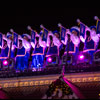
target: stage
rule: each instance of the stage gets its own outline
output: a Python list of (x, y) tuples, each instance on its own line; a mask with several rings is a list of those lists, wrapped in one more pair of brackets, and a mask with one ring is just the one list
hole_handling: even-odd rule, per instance
[[(57, 75), (50, 75), (36, 76), (22, 77), (8, 78), (1, 78), (0, 81), (0, 87), (5, 88), (20, 87), (35, 86), (39, 86), (48, 85), (52, 83), (54, 81), (59, 78), (60, 74), (55, 74)], [(100, 72), (84, 72), (82, 73), (73, 73), (65, 74), (65, 78), (66, 78), (73, 83), (89, 82), (100, 82)]]
[[(14, 99), (18, 99), (20, 98), (25, 99), (23, 98), (27, 99), (30, 99), (35, 98), (33, 99), (38, 99), (42, 98), (42, 97), (46, 92), (48, 90), (48, 86), (54, 81), (59, 78), (59, 76), (62, 74), (56, 74), (54, 75), (50, 75), (34, 76), (23, 77), (7, 78), (0, 78), (0, 88), (1, 86), (3, 90), (6, 91), (6, 92), (10, 98)], [(66, 78), (70, 81), (81, 90), (85, 97), (89, 98), (87, 99), (95, 98), (93, 99), (97, 98), (97, 99), (99, 98), (100, 88), (100, 72), (84, 72), (82, 73), (71, 73), (65, 74), (65, 78)]]

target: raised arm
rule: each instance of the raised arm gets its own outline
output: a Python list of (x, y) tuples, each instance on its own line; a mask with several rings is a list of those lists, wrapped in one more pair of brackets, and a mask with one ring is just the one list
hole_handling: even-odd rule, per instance
[[(50, 40), (49, 36), (50, 36), (54, 37), (52, 33), (53, 32), (49, 32), (47, 38), (47, 46), (48, 48), (50, 44)], [(54, 43), (54, 42), (53, 41), (53, 43)]]
[[(10, 49), (11, 41), (10, 39), (9, 39), (7, 39), (7, 44)], [(15, 48), (15, 46), (13, 44), (11, 50), (14, 50)]]
[(31, 45), (34, 49), (35, 48), (35, 44), (32, 42), (31, 41)]
[(39, 36), (39, 42), (40, 46), (45, 48), (47, 45), (45, 41), (42, 41), (42, 38), (43, 37)]
[(93, 41), (97, 44), (99, 41), (99, 37), (96, 33), (95, 31), (91, 30), (91, 37)]
[[(7, 41), (7, 37), (6, 39), (5, 35), (2, 34), (2, 42), (3, 42), (3, 38), (4, 39)], [(1, 46), (0, 46), (1, 49), (3, 47)], [(3, 44), (3, 43), (2, 43), (2, 44)]]
[(59, 39), (54, 35), (53, 40), (54, 44), (59, 47), (61, 46), (61, 43)]
[(78, 47), (79, 43), (80, 43), (80, 39), (78, 38), (79, 37), (72, 34), (71, 37), (71, 39), (75, 46)]
[(68, 38), (66, 33), (65, 40), (66, 41), (61, 40), (61, 41), (65, 46), (67, 44)]
[(85, 38), (82, 37), (84, 36), (80, 36), (80, 40), (84, 43), (85, 43)]
[(53, 37), (53, 41), (54, 45), (57, 45), (55, 46), (60, 47), (61, 43), (59, 39), (51, 32), (49, 32), (47, 39), (47, 46), (49, 46), (50, 42), (49, 36), (52, 36)]
[(86, 32), (89, 31), (91, 32), (91, 29), (88, 27), (86, 27), (85, 32), (84, 38), (83, 36), (80, 36), (80, 40), (84, 43), (85, 43), (86, 37)]
[(28, 51), (31, 49), (31, 43), (27, 41), (24, 39), (23, 38), (23, 42), (22, 42), (25, 49)]
[(61, 42), (65, 45), (67, 44), (68, 38), (68, 33), (71, 37), (71, 35), (72, 34), (69, 29), (66, 31), (65, 41), (62, 40)]

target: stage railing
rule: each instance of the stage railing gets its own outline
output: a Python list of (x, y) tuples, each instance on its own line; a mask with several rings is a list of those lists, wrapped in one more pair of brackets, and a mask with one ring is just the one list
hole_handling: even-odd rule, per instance
[[(15, 67), (15, 63), (14, 59), (12, 59), (8, 60), (11, 62), (10, 65), (11, 66), (4, 66), (2, 65), (2, 61), (0, 61), (0, 78), (9, 77), (13, 77), (28, 76), (47, 75), (56, 74), (60, 74), (63, 66), (65, 66), (65, 73), (73, 73), (88, 72), (93, 72), (100, 71), (100, 51), (98, 51), (94, 53), (94, 60), (92, 64), (89, 63), (89, 60), (86, 61), (81, 59), (80, 62), (78, 59), (77, 62), (78, 63), (74, 64), (72, 62), (72, 56), (68, 58), (70, 62), (65, 62), (67, 61), (66, 59), (66, 55), (63, 56), (61, 61), (59, 58), (60, 57), (54, 56), (53, 56), (46, 58), (49, 60), (47, 61), (51, 60), (49, 61), (51, 62), (46, 62), (46, 65), (43, 66), (46, 66), (42, 68), (42, 70), (33, 71), (30, 66), (29, 64), (29, 68), (24, 70), (23, 72), (21, 71), (16, 71)], [(82, 54), (81, 57), (82, 58), (83, 56), (87, 56), (87, 54), (83, 55), (85, 54), (83, 53), (84, 54), (80, 53), (78, 54), (78, 58), (80, 54)], [(52, 63), (53, 60), (56, 63)]]

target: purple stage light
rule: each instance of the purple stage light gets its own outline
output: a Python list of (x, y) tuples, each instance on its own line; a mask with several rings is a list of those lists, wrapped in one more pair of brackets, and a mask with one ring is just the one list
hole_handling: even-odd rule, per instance
[(79, 59), (82, 60), (84, 59), (84, 55), (79, 55)]
[(47, 60), (50, 64), (52, 62), (52, 58), (50, 57), (49, 56)]
[(4, 60), (3, 63), (4, 66), (7, 66), (8, 65), (8, 61), (6, 60)]

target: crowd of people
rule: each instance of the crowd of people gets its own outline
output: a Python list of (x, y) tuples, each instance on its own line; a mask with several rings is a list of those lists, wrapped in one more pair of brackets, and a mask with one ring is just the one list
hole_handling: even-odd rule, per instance
[[(73, 27), (69, 29), (66, 29), (65, 32), (62, 32), (62, 29), (59, 33), (59, 31), (49, 31), (45, 28), (44, 27), (40, 33), (38, 33), (35, 31), (30, 27), (27, 28), (31, 31), (31, 35), (27, 34), (18, 35), (18, 39), (17, 37), (14, 41), (14, 33), (17, 33), (13, 31), (7, 33), (7, 35), (0, 33), (1, 34), (0, 36), (2, 36), (1, 41), (0, 43), (2, 44), (0, 47), (0, 60), (1, 62), (10, 57), (11, 58), (15, 60), (15, 69), (18, 70), (23, 71), (29, 67), (29, 62), (31, 57), (31, 68), (34, 69), (42, 68), (44, 67), (44, 63), (46, 62), (48, 57), (53, 56), (58, 56), (59, 59), (62, 59), (62, 55), (66, 55), (69, 54), (73, 55), (73, 64), (76, 64), (77, 60), (77, 55), (79, 51), (80, 53), (80, 44), (83, 43), (84, 45), (83, 49), (81, 49), (82, 52), (86, 52), (90, 54), (91, 56), (90, 64), (92, 64), (93, 60), (93, 55), (98, 49), (100, 39), (100, 35), (96, 33), (97, 31), (96, 26), (87, 27), (85, 28), (85, 32), (84, 36), (80, 35), (80, 27), (76, 26)], [(15, 40), (17, 44), (17, 45), (14, 44)], [(62, 37), (61, 35), (62, 33)], [(63, 34), (64, 33), (66, 34)]]

